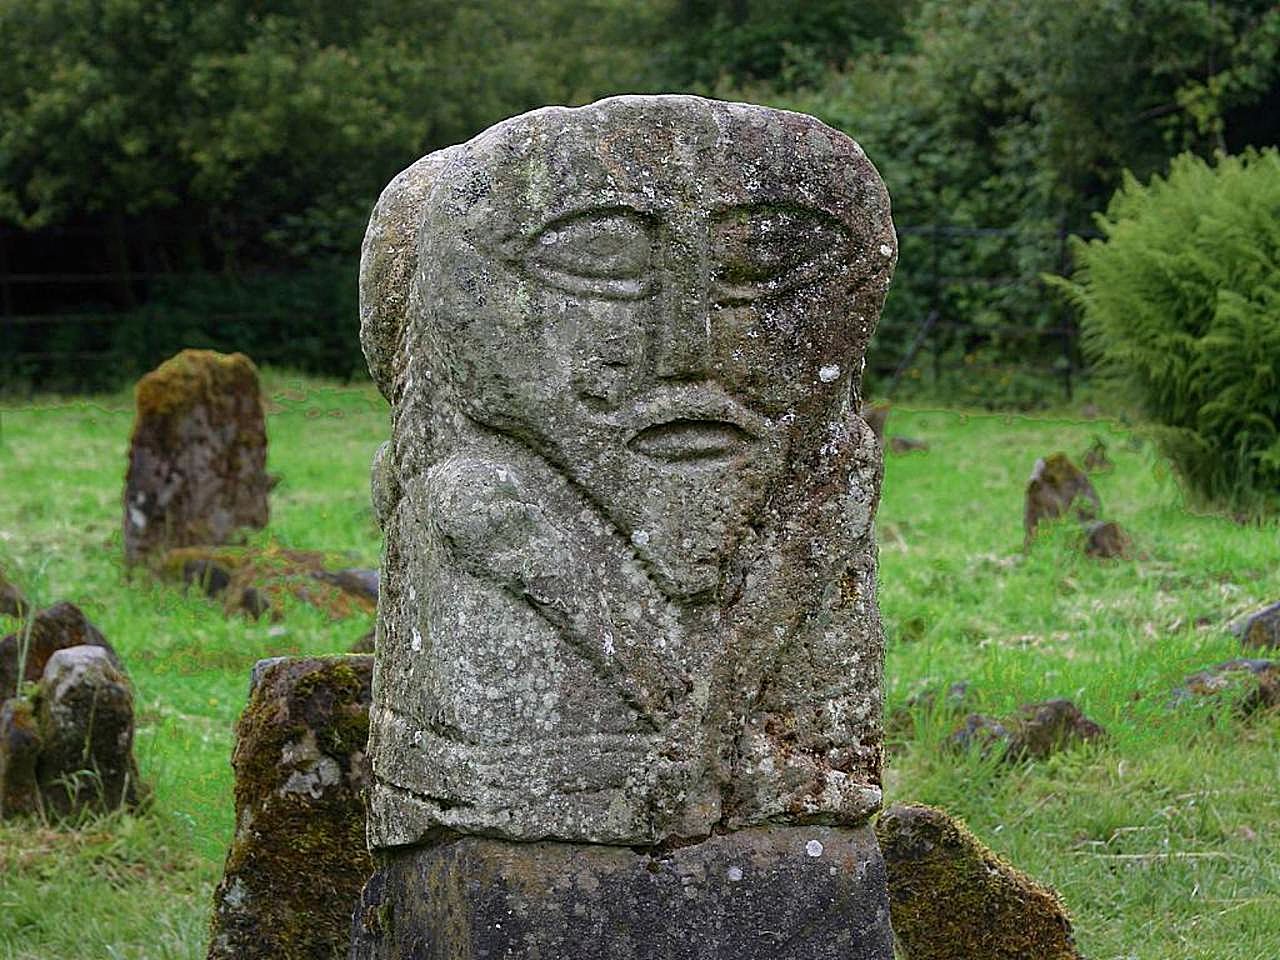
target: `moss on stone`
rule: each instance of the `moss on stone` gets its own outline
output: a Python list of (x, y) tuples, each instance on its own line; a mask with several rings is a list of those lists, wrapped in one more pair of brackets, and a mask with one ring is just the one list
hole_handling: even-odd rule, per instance
[(248, 386), (257, 394), (258, 372), (250, 358), (240, 353), (224, 354), (208, 350), (187, 349), (170, 358), (140, 379), (135, 388), (135, 398), (139, 416), (167, 416), (189, 409), (218, 390)]
[(896, 805), (883, 812), (875, 828), (888, 869), (892, 926), (906, 960), (1079, 960), (1067, 912), (1055, 893), (1007, 863), (975, 838), (964, 825), (941, 810), (923, 805)]
[[(224, 878), (216, 895), (209, 958), (345, 958), (352, 914), (361, 887), (374, 869), (365, 845), (365, 816), (362, 793), (368, 777), (366, 760), (372, 657), (337, 656), (322, 658), (285, 658), (267, 665), (259, 675), (238, 726), (234, 759), (237, 831), (227, 856)], [(310, 775), (316, 769), (337, 770), (331, 781)]]

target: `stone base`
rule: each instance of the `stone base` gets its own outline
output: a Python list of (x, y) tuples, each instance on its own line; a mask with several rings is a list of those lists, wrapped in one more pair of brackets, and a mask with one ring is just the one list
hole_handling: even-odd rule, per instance
[(769, 827), (746, 830), (664, 852), (640, 852), (628, 847), (545, 842), (519, 843), (476, 837), (459, 838), (436, 845), (384, 851), (355, 915), (351, 960), (740, 960), (893, 960), (885, 866), (870, 826), (857, 828)]

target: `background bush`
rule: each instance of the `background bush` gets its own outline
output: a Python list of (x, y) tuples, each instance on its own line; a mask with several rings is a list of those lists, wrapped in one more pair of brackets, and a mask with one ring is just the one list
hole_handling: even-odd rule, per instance
[(1174, 159), (1167, 177), (1154, 176), (1146, 186), (1130, 176), (1098, 221), (1105, 239), (1077, 244), (1077, 282), (1061, 284), (1083, 311), (1085, 346), (1100, 370), (1126, 392), (1152, 422), (1162, 448), (1197, 498), (1245, 512), (1280, 508), (1280, 153), (1273, 149), (1235, 157), (1221, 156), (1213, 166), (1189, 154)]

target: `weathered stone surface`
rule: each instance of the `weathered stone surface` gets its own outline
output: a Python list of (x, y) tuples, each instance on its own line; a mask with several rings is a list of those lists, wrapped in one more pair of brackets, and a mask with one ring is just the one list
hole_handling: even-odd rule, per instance
[(113, 654), (102, 646), (81, 645), (58, 650), (47, 661), (35, 700), (39, 745), (36, 776), (44, 810), (59, 815), (69, 815), (85, 809), (104, 811), (138, 803), (142, 795), (137, 768), (133, 754), (134, 718), (132, 687)]
[(1004, 758), (1012, 763), (1028, 759), (1042, 760), (1061, 750), (1070, 749), (1105, 736), (1103, 728), (1083, 714), (1071, 700), (1055, 699), (1048, 701), (1023, 705), (1011, 716), (1002, 720), (971, 713), (950, 737), (950, 742), (956, 749), (967, 750), (977, 746), (985, 752), (1004, 745)]
[(1280, 648), (1280, 601), (1246, 616), (1231, 624), (1230, 629), (1239, 637), (1245, 649), (1273, 649)]
[(236, 830), (216, 894), (208, 957), (212, 960), (307, 960), (347, 956), (352, 912), (362, 885), (374, 870), (365, 843), (365, 818), (362, 794), (370, 779), (366, 757), (372, 657), (336, 656), (320, 658), (275, 658), (255, 665), (249, 702), (239, 721), (234, 757)]
[(1071, 513), (1084, 522), (1095, 519), (1101, 510), (1100, 500), (1086, 474), (1063, 453), (1055, 453), (1036, 462), (1026, 490), (1024, 517), (1024, 527), (1027, 543), (1032, 540), (1040, 523), (1045, 520), (1061, 517)]
[(920, 805), (893, 805), (877, 820), (876, 831), (887, 865), (893, 928), (904, 960), (1079, 960), (1067, 912), (1055, 893), (1005, 862), (975, 838), (962, 823), (937, 808)]
[(1236, 713), (1247, 716), (1257, 711), (1280, 707), (1280, 662), (1262, 659), (1235, 659), (1198, 672), (1186, 678), (1183, 684), (1173, 691), (1172, 700), (1173, 705), (1196, 701), (1215, 701), (1227, 697), (1234, 699)]
[(524, 960), (539, 957), (561, 960), (630, 960), (652, 957), (664, 960), (878, 960), (892, 956), (884, 867), (870, 826), (854, 828), (772, 827), (748, 829), (671, 850), (638, 851), (628, 847), (545, 842), (519, 844), (478, 837), (460, 838), (436, 845), (388, 852), (356, 915), (351, 960), (383, 958)]
[(268, 519), (268, 492), (273, 482), (265, 471), (267, 444), (263, 408), (256, 368), (243, 354), (225, 355), (203, 350), (184, 350), (143, 377), (136, 386), (136, 412), (124, 492), (124, 541), (126, 561), (134, 564), (148, 555), (170, 547), (226, 543), (242, 528), (264, 528)]
[(101, 633), (75, 604), (60, 602), (36, 614), (29, 626), (0, 640), (0, 703), (18, 692), (21, 681), (35, 682), (40, 679), (50, 658), (59, 650), (82, 645), (101, 647), (107, 652), (108, 658), (117, 671), (123, 671), (119, 658)]
[(876, 605), (872, 525), (882, 465), (873, 432), (857, 414), (862, 356), (881, 307), (897, 252), (885, 188), (857, 144), (809, 117), (757, 107), (670, 96), (614, 98), (581, 109), (547, 108), (508, 121), (411, 167), (387, 188), (371, 220), (362, 262), (362, 339), (374, 378), (392, 404), (392, 441), (374, 464), (375, 502), (388, 542), (381, 579), (378, 692), (371, 716), (371, 841), (377, 848), (416, 843), (444, 831), (641, 846), (766, 823), (861, 824), (880, 803), (882, 635)]
[(1114, 559), (1126, 557), (1132, 549), (1132, 540), (1120, 525), (1113, 521), (1089, 523), (1086, 528), (1085, 549), (1086, 554), (1101, 559)]

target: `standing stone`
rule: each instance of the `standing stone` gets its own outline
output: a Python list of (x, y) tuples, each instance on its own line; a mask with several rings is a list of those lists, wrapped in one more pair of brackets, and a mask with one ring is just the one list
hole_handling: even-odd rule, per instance
[(1101, 502), (1088, 476), (1063, 453), (1055, 453), (1036, 462), (1026, 490), (1024, 513), (1025, 542), (1030, 543), (1042, 521), (1065, 516), (1072, 511), (1083, 523), (1095, 519), (1101, 510)]
[(136, 806), (140, 800), (139, 777), (132, 749), (134, 734), (133, 695), (131, 685), (111, 652), (100, 646), (81, 645), (58, 650), (47, 661), (37, 694), (35, 715), (39, 741), (36, 777), (44, 810), (59, 815), (71, 815), (83, 810), (109, 811), (125, 805)]
[(372, 658), (365, 655), (311, 658), (282, 658), (260, 661), (254, 670), (249, 702), (239, 721), (234, 757), (236, 830), (226, 861), (224, 876), (216, 893), (208, 960), (336, 960), (347, 956), (353, 907), (374, 866), (366, 849), (363, 791), (368, 785), (367, 745)]
[(226, 355), (204, 350), (184, 350), (143, 377), (136, 386), (136, 418), (132, 435), (124, 495), (124, 539), (126, 562), (137, 563), (149, 554), (172, 547), (227, 543), (240, 528), (261, 528), (267, 525), (270, 478), (265, 470), (267, 446), (263, 408), (256, 368), (242, 353)]
[(890, 958), (891, 948), (881, 862), (867, 821), (880, 804), (883, 635), (876, 605), (873, 524), (881, 477), (880, 447), (858, 411), (862, 358), (887, 290), (897, 251), (885, 188), (860, 147), (807, 115), (679, 96), (613, 98), (580, 109), (548, 108), (515, 118), (410, 167), (386, 189), (371, 219), (362, 261), (362, 339), (374, 378), (392, 405), (392, 439), (374, 462), (375, 500), (387, 539), (380, 586), (369, 833), (381, 869), (359, 914), (353, 957), (758, 958)]

